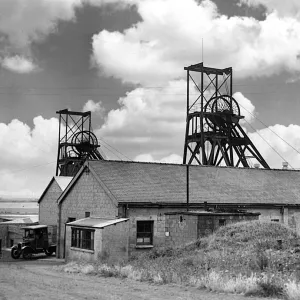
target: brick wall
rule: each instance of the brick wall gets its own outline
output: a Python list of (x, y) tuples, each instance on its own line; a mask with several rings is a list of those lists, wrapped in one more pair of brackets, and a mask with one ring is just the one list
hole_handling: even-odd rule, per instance
[(42, 199), (39, 204), (39, 223), (43, 225), (57, 225), (58, 210), (57, 201), (62, 192), (62, 191), (55, 179), (52, 183), (51, 186), (50, 186)]
[(98, 182), (94, 177), (92, 173), (87, 173), (83, 172), (77, 182), (72, 188), (68, 194), (65, 198), (61, 205), (61, 224), (59, 245), (59, 257), (62, 258), (63, 256), (64, 246), (65, 224), (68, 220), (68, 218), (75, 218), (76, 220), (80, 219), (85, 218), (85, 212), (90, 212), (90, 216), (94, 216), (106, 218), (115, 218), (118, 214), (118, 209), (113, 202), (108, 196)]

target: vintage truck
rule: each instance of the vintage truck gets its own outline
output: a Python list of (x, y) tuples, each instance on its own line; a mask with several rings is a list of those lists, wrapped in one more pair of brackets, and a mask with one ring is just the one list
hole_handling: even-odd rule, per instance
[(28, 226), (21, 228), (24, 229), (23, 241), (15, 245), (11, 249), (11, 258), (17, 259), (22, 256), (25, 259), (29, 259), (35, 254), (42, 253), (44, 252), (47, 256), (51, 256), (56, 250), (56, 226), (38, 225), (31, 225), (33, 226)]

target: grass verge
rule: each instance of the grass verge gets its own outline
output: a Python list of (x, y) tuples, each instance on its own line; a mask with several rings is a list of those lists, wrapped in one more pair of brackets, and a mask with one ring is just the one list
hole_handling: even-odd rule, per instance
[(211, 236), (201, 239), (194, 243), (179, 248), (157, 249), (144, 253), (135, 257), (126, 265), (84, 264), (72, 262), (58, 267), (61, 271), (72, 273), (79, 273), (103, 276), (127, 278), (140, 281), (147, 281), (159, 284), (173, 283), (193, 286), (219, 292), (236, 293), (251, 296), (274, 297), (290, 300), (300, 299), (300, 262), (298, 238), (295, 232), (279, 223), (270, 223), (255, 221), (234, 224), (223, 227)]

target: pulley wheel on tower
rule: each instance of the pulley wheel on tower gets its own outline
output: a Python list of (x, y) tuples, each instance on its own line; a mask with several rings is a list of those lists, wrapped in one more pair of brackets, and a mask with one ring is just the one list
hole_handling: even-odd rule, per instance
[(232, 127), (236, 125), (241, 117), (240, 114), (240, 109), (238, 104), (236, 100), (232, 97), (228, 95), (222, 95), (215, 97), (211, 98), (206, 104), (204, 108), (205, 121), (210, 128), (215, 129), (224, 129), (228, 127), (228, 126)]
[(73, 151), (80, 156), (84, 156), (89, 154), (93, 151), (99, 147), (98, 141), (97, 138), (93, 132), (89, 131), (82, 131), (75, 133), (72, 138), (72, 144), (74, 144), (72, 147)]

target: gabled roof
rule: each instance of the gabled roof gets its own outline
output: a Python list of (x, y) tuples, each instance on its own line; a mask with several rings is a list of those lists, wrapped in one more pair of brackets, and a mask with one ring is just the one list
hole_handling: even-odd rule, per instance
[[(202, 203), (206, 201), (210, 203), (251, 203), (282, 204), (300, 204), (300, 171), (288, 170), (273, 170), (249, 168), (241, 168), (189, 165), (189, 199), (190, 203)], [(154, 202), (171, 203), (186, 202), (187, 178), (187, 165), (133, 162), (115, 161), (90, 161), (89, 165), (95, 172), (104, 184), (111, 192), (119, 202)]]
[[(223, 203), (230, 204), (279, 204), (300, 205), (300, 171), (288, 170), (271, 170), (261, 169), (224, 167), (189, 165), (189, 203), (203, 203), (205, 202), (219, 204)], [(97, 176), (102, 185), (118, 203), (185, 203), (187, 191), (187, 165), (135, 162), (113, 161), (102, 160), (100, 161), (88, 161), (77, 174), (76, 177), (80, 175), (85, 168), (89, 168), (91, 172)], [(63, 201), (68, 192), (76, 182), (75, 178), (61, 195), (58, 201)]]
[(108, 219), (93, 217), (89, 217), (87, 218), (81, 219), (65, 224), (68, 226), (84, 227), (95, 228), (102, 228), (119, 223), (128, 221), (128, 218)]
[(62, 193), (66, 188), (73, 178), (74, 177), (66, 176), (53, 176), (46, 188), (40, 197), (38, 201), (39, 204), (48, 190), (55, 180), (56, 184), (57, 183), (61, 190)]

